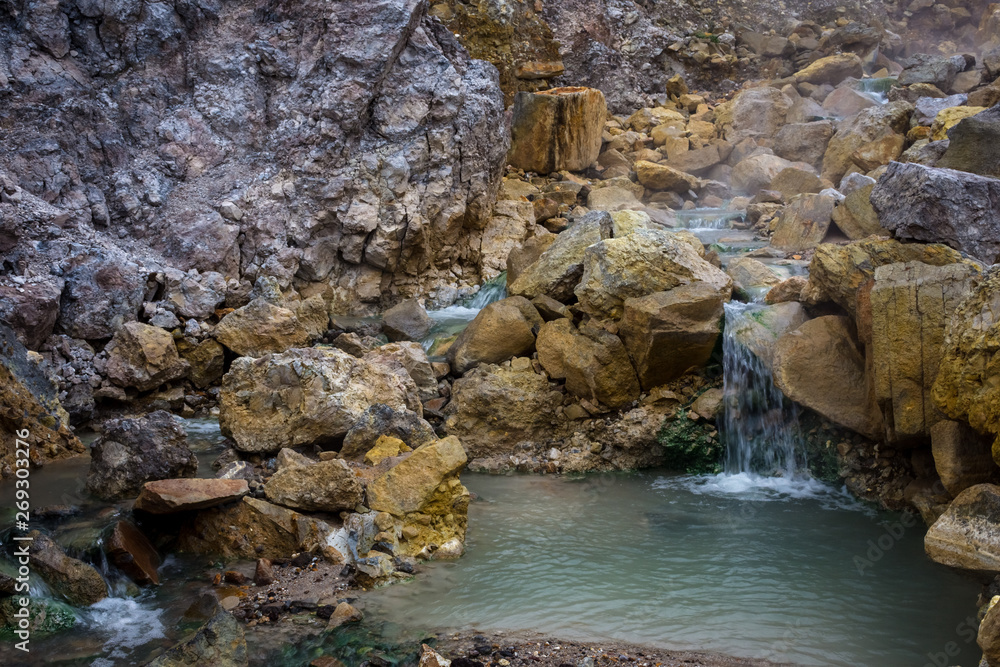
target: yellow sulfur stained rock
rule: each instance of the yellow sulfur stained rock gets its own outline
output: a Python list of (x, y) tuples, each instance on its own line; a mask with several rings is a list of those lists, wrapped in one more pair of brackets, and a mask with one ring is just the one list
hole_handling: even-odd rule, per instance
[(947, 108), (940, 111), (935, 118), (931, 128), (931, 140), (936, 141), (948, 139), (947, 131), (964, 119), (975, 115), (986, 110), (986, 107), (961, 106)]
[(387, 458), (398, 456), (402, 453), (413, 451), (402, 440), (389, 436), (384, 435), (379, 437), (374, 446), (365, 454), (364, 461), (370, 465), (376, 465)]

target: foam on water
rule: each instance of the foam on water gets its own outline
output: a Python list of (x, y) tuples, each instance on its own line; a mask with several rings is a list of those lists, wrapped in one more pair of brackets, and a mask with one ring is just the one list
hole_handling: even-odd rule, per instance
[(853, 511), (872, 512), (870, 508), (854, 499), (844, 487), (838, 488), (805, 475), (798, 475), (790, 477), (774, 476), (764, 476), (748, 472), (700, 476), (661, 477), (653, 483), (653, 489), (670, 490), (682, 489), (695, 494), (763, 502), (794, 500), (819, 500), (821, 508)]
[(153, 602), (138, 598), (109, 597), (81, 611), (82, 621), (85, 626), (106, 638), (103, 648), (105, 656), (91, 663), (97, 667), (109, 667), (115, 664), (114, 659), (127, 658), (132, 651), (152, 641), (166, 637), (166, 631), (162, 619), (163, 609), (154, 608)]

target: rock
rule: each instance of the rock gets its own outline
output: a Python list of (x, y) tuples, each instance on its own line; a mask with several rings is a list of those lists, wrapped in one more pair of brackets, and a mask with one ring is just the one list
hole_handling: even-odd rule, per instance
[(945, 512), (928, 530), (924, 541), (926, 554), (936, 562), (959, 569), (992, 574), (1000, 573), (1000, 531), (994, 519), (1000, 512), (1000, 487), (990, 484), (981, 484), (969, 488), (958, 495)]
[(935, 118), (931, 128), (931, 141), (939, 141), (948, 139), (948, 131), (957, 124), (966, 119), (972, 117), (985, 110), (983, 107), (959, 106), (942, 109)]
[(596, 211), (587, 214), (565, 231), (557, 235), (550, 247), (542, 253), (536, 261), (521, 271), (514, 281), (508, 281), (508, 291), (513, 295), (519, 295), (531, 298), (544, 294), (564, 303), (573, 298), (575, 289), (583, 272), (583, 260), (585, 251), (589, 246), (612, 236), (613, 222), (608, 212)]
[(60, 300), (65, 282), (53, 276), (50, 280), (22, 285), (0, 286), (0, 323), (4, 323), (12, 328), (27, 348), (37, 350), (52, 334), (59, 314)]
[(709, 421), (714, 421), (723, 409), (725, 395), (723, 389), (715, 387), (705, 391), (691, 404), (691, 410), (704, 420)]
[(779, 283), (770, 289), (765, 296), (764, 300), (766, 304), (776, 304), (797, 301), (801, 299), (802, 292), (807, 287), (808, 279), (803, 276), (793, 276)]
[(610, 212), (614, 211), (638, 209), (643, 208), (642, 203), (632, 191), (618, 186), (608, 186), (591, 190), (587, 200), (587, 206), (596, 211), (605, 211)]
[(161, 409), (138, 418), (113, 419), (104, 423), (102, 436), (92, 446), (90, 468), (87, 478), (87, 490), (105, 501), (137, 496), (145, 482), (195, 475), (197, 468), (197, 459), (188, 447), (186, 433), (180, 419)]
[(367, 409), (379, 401), (396, 410), (406, 408), (422, 415), (422, 410), (414, 382), (400, 365), (388, 366), (354, 357), (336, 348), (292, 349), (282, 354), (269, 354), (259, 359), (243, 358), (235, 360), (224, 378), (220, 398), (220, 423), (223, 433), (233, 438), (237, 450), (249, 452), (276, 451), (284, 447), (327, 443), (344, 436)]
[(28, 535), (34, 539), (28, 544), (32, 571), (37, 574), (50, 586), (71, 604), (78, 606), (89, 606), (107, 597), (107, 586), (100, 574), (94, 567), (77, 559), (69, 557), (55, 542), (37, 531), (33, 531)]
[(255, 572), (253, 580), (255, 585), (259, 587), (265, 587), (274, 583), (275, 577), (271, 561), (266, 558), (260, 558), (256, 560)]
[(17, 452), (28, 450), (30, 463), (37, 466), (49, 461), (84, 452), (85, 447), (70, 429), (70, 418), (59, 402), (57, 389), (45, 369), (35, 362), (10, 328), (0, 322), (0, 476), (5, 478), (13, 476), (18, 459), (24, 457)]
[(483, 231), (479, 251), (479, 262), (481, 266), (481, 272), (483, 280), (492, 280), (501, 274), (505, 269), (508, 258), (512, 250), (521, 246), (527, 237), (533, 233), (536, 227), (535, 207), (547, 202), (555, 205), (550, 209), (554, 217), (558, 212), (558, 205), (550, 199), (536, 198), (533, 204), (528, 202), (498, 201), (492, 215)]
[(968, 254), (988, 264), (994, 263), (1000, 255), (1000, 215), (997, 208), (986, 202), (1000, 202), (1000, 180), (948, 169), (933, 168), (911, 163), (892, 163), (879, 181), (871, 194), (871, 202), (884, 228), (894, 233), (897, 238), (916, 240), (931, 243), (943, 243)]
[(796, 164), (772, 154), (763, 153), (750, 156), (740, 161), (734, 166), (731, 181), (732, 188), (735, 192), (749, 196), (753, 196), (760, 190), (770, 189), (770, 185), (773, 179), (784, 170)]
[(745, 310), (743, 317), (736, 317), (726, 325), (726, 336), (731, 335), (735, 341), (749, 349), (768, 369), (772, 368), (776, 342), (787, 333), (796, 329), (810, 319), (802, 305), (797, 302), (787, 302), (764, 307), (756, 307)]
[(536, 262), (546, 250), (548, 250), (557, 238), (556, 234), (549, 232), (542, 227), (536, 229), (535, 235), (528, 239), (518, 248), (512, 249), (508, 256), (506, 265), (508, 290), (518, 279), (523, 271)]
[(404, 368), (415, 384), (421, 401), (437, 398), (439, 394), (436, 375), (427, 356), (420, 343), (414, 342), (399, 342), (380, 346), (365, 354), (362, 358), (377, 363), (397, 362)]
[(950, 495), (957, 497), (965, 489), (978, 484), (995, 481), (1000, 471), (991, 456), (991, 439), (976, 432), (964, 422), (942, 420), (931, 426), (930, 432), (934, 464), (943, 485)]
[[(28, 608), (28, 630), (32, 637), (41, 637), (72, 629), (77, 623), (77, 612), (73, 607), (59, 600), (30, 597)], [(13, 597), (0, 598), (0, 626), (12, 632), (16, 629), (22, 629), (19, 623), (21, 619), (15, 616), (22, 608), (17, 598)]]
[(977, 643), (984, 653), (984, 660), (986, 667), (990, 667), (1000, 663), (1000, 609), (997, 604), (997, 596), (993, 596), (980, 623), (977, 634)]
[(667, 166), (689, 174), (703, 175), (710, 169), (722, 161), (717, 144), (711, 144), (699, 149), (685, 151), (676, 156), (672, 157), (668, 160)]
[(226, 281), (222, 274), (212, 271), (200, 274), (195, 270), (185, 273), (173, 268), (164, 270), (165, 286), (163, 300), (173, 306), (176, 313), (185, 318), (207, 319), (213, 315), (218, 307), (224, 303), (227, 291)]
[(366, 492), (368, 506), (375, 511), (388, 513), (400, 517), (425, 509), (434, 499), (440, 485), (448, 480), (456, 477), (467, 461), (466, 452), (458, 438), (451, 436), (420, 448), (407, 455), (395, 465), (369, 484)]
[(396, 410), (382, 403), (376, 403), (366, 410), (351, 427), (346, 436), (340, 453), (347, 460), (361, 460), (377, 443), (382, 436), (397, 438), (414, 449), (437, 440), (434, 428), (417, 414), (406, 409)]
[(159, 580), (157, 570), (162, 562), (156, 550), (143, 533), (131, 523), (126, 521), (118, 521), (113, 528), (106, 547), (107, 555), (112, 563), (139, 585), (159, 585)]
[(108, 347), (107, 376), (121, 387), (133, 387), (141, 391), (149, 391), (167, 382), (183, 378), (187, 375), (190, 369), (189, 363), (179, 357), (173, 338), (170, 333), (162, 329), (137, 322), (130, 322), (125, 324), (117, 331)]
[(353, 606), (346, 602), (340, 602), (336, 607), (331, 615), (327, 625), (327, 629), (333, 629), (345, 624), (358, 622), (363, 620), (363, 614)]
[(543, 321), (529, 301), (521, 296), (514, 296), (493, 303), (485, 307), (461, 333), (448, 351), (447, 356), (453, 372), (460, 374), (481, 363), (500, 363), (513, 357), (529, 355), (535, 348), (535, 333)]
[(870, 197), (875, 184), (871, 183), (849, 193), (835, 207), (832, 214), (833, 221), (842, 232), (851, 240), (859, 240), (875, 234), (884, 234), (877, 215), (870, 201)]
[(184, 667), (188, 665), (211, 665), (219, 667), (246, 667), (248, 663), (248, 651), (243, 629), (238, 621), (227, 611), (219, 609), (213, 618), (197, 631), (194, 636), (179, 643), (147, 663), (145, 667)]
[(780, 192), (785, 201), (790, 201), (795, 195), (817, 193), (824, 189), (823, 184), (819, 177), (814, 172), (794, 167), (790, 167), (782, 170), (772, 179), (769, 185), (769, 190)]
[(294, 312), (268, 302), (259, 297), (246, 305), (226, 315), (215, 328), (215, 338), (226, 347), (239, 355), (253, 357), (261, 357), (269, 353), (280, 353), (290, 349), (303, 347), (308, 344), (310, 336)]
[(812, 248), (820, 244), (827, 233), (837, 201), (834, 197), (822, 194), (810, 194), (797, 197), (783, 210), (771, 240), (772, 247), (788, 251), (800, 251)]
[(57, 324), (63, 332), (72, 337), (89, 340), (110, 338), (125, 322), (134, 321), (142, 304), (145, 290), (145, 277), (140, 274), (139, 267), (115, 255), (98, 250), (86, 250), (61, 263), (62, 278), (65, 282)]
[(834, 127), (833, 122), (826, 120), (803, 123), (793, 123), (782, 126), (775, 136), (773, 148), (775, 155), (793, 162), (803, 162), (816, 167), (820, 166), (828, 143), (834, 133)]
[(238, 500), (249, 492), (247, 481), (242, 479), (214, 479), (166, 479), (144, 483), (133, 509), (153, 514), (166, 514), (203, 509), (232, 502)]
[(649, 190), (670, 191), (684, 194), (699, 187), (700, 179), (671, 166), (641, 160), (636, 162), (634, 166), (639, 182)]
[(586, 88), (554, 88), (538, 93), (520, 92), (515, 96), (508, 163), (516, 168), (543, 174), (564, 170), (581, 172), (596, 161), (601, 147), (601, 137), (607, 111), (604, 96), (599, 90)]
[(898, 77), (896, 85), (905, 86), (920, 83), (931, 84), (942, 90), (946, 91), (950, 89), (957, 74), (965, 69), (965, 62), (962, 56), (948, 58), (940, 56), (919, 53), (910, 57), (908, 62)]
[(416, 299), (410, 299), (402, 302), (385, 312), (383, 319), (383, 330), (391, 341), (419, 341), (426, 337), (434, 326), (434, 322)]
[(639, 381), (644, 391), (669, 382), (681, 376), (690, 370), (700, 368), (708, 362), (720, 334), (726, 295), (706, 283), (696, 282), (662, 292), (657, 292), (644, 297), (626, 299), (619, 333), (637, 372)]
[(769, 288), (781, 282), (780, 278), (769, 268), (761, 262), (750, 257), (739, 257), (729, 262), (725, 272), (733, 279), (735, 288), (747, 291), (754, 289)]
[(946, 326), (953, 313), (978, 280), (979, 272), (972, 266), (965, 264), (934, 266), (917, 262), (884, 265), (875, 269), (874, 282), (870, 292), (872, 360), (875, 397), (883, 407), (890, 442), (929, 437), (931, 425), (942, 419), (931, 398), (931, 389), (938, 372)]
[(848, 317), (824, 316), (809, 321), (779, 338), (774, 350), (773, 369), (775, 385), (789, 398), (812, 409), (834, 422), (872, 439), (881, 435), (881, 416), (870, 393), (865, 373), (865, 361), (854, 339), (852, 322)]
[(665, 231), (649, 229), (637, 231), (625, 237), (605, 240), (595, 244), (585, 251), (583, 276), (575, 291), (582, 309), (597, 317), (617, 319), (622, 316), (625, 299), (639, 297), (696, 282), (704, 282), (727, 297), (732, 287), (732, 281), (725, 273), (702, 259), (691, 246)]
[(793, 78), (796, 83), (809, 83), (818, 85), (827, 84), (835, 86), (848, 77), (860, 79), (863, 75), (863, 65), (860, 57), (853, 53), (842, 53), (820, 58), (794, 74)]
[(385, 459), (395, 457), (412, 450), (406, 443), (397, 438), (383, 435), (379, 437), (375, 444), (364, 456), (364, 462), (369, 465), (375, 466)]
[(769, 87), (743, 89), (734, 97), (729, 106), (729, 112), (731, 120), (731, 126), (725, 137), (734, 144), (747, 137), (773, 137), (784, 123), (786, 116), (792, 104), (791, 100), (779, 90)]
[(179, 339), (175, 344), (182, 359), (189, 364), (188, 378), (197, 388), (204, 389), (214, 385), (221, 379), (224, 373), (225, 354), (224, 349), (219, 343), (211, 339), (207, 339), (196, 344), (192, 344), (184, 339)]
[(583, 324), (578, 330), (569, 319), (560, 319), (544, 324), (539, 332), (537, 344), (539, 362), (552, 379), (565, 379), (567, 390), (574, 395), (616, 409), (638, 400), (640, 390), (638, 380), (623, 344), (617, 336), (595, 326)]
[(445, 658), (430, 647), (422, 643), (421, 650), (421, 654), (418, 667), (451, 667), (452, 661)]
[(879, 104), (871, 97), (860, 92), (850, 87), (843, 86), (830, 93), (823, 102), (822, 108), (826, 115), (842, 118), (847, 118), (853, 116), (863, 110)]
[(966, 104), (967, 100), (967, 96), (963, 95), (952, 95), (950, 96), (941, 98), (930, 96), (921, 97), (916, 99), (914, 103), (914, 109), (913, 120), (917, 125), (928, 126), (932, 125), (939, 113), (946, 109), (954, 107), (959, 107)]
[(265, 495), (271, 502), (295, 509), (307, 511), (337, 512), (341, 510), (352, 510), (363, 501), (363, 489), (353, 470), (342, 460), (329, 460), (302, 466), (288, 467), (278, 470), (264, 486)]
[[(865, 164), (877, 163), (885, 164), (902, 154), (912, 106), (908, 102), (901, 101), (866, 109), (842, 122), (828, 144), (823, 160), (822, 178), (836, 184), (856, 163), (855, 157)], [(877, 164), (866, 169), (873, 169)]]
[(946, 150), (935, 166), (942, 168), (958, 170), (995, 178), (1000, 178), (1000, 124), (1000, 107), (993, 107), (962, 120), (956, 124), (947, 132), (949, 143)]

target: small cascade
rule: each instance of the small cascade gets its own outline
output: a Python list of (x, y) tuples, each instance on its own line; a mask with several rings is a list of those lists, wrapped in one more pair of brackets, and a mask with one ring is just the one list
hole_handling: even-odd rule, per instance
[(507, 297), (507, 273), (504, 271), (494, 278), (485, 282), (477, 293), (467, 302), (466, 306), (477, 311), (496, 301), (501, 300)]
[(721, 429), (727, 449), (724, 470), (728, 475), (747, 474), (790, 478), (802, 473), (806, 466), (805, 453), (798, 440), (798, 411), (796, 405), (787, 399), (774, 384), (771, 372), (765, 363), (745, 345), (741, 336), (754, 327), (751, 320), (765, 307), (761, 304), (733, 302), (725, 305), (725, 331), (723, 344), (725, 411)]
[(709, 229), (713, 230), (730, 229), (733, 221), (744, 219), (745, 211), (707, 208), (702, 209), (680, 210), (675, 213), (679, 227), (693, 230), (697, 229), (702, 230)]
[(880, 104), (886, 104), (888, 101), (888, 92), (897, 81), (896, 77), (882, 77), (878, 78), (861, 79), (857, 81), (856, 89)]
[(481, 310), (490, 304), (507, 297), (507, 272), (503, 272), (496, 277), (484, 283), (478, 292), (464, 302), (433, 311), (429, 311), (428, 315), (435, 321), (435, 325), (431, 332), (422, 342), (425, 351), (430, 351), (436, 341), (461, 332), (475, 317)]

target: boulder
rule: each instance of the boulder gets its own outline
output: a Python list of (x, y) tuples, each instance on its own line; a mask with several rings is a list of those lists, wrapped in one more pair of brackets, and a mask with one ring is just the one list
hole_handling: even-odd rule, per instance
[(875, 184), (871, 183), (850, 192), (835, 207), (832, 214), (833, 223), (851, 240), (859, 240), (875, 234), (885, 234), (885, 230), (881, 226), (876, 212), (870, 201), (870, 196)]
[(434, 321), (420, 303), (415, 299), (408, 299), (391, 308), (384, 313), (382, 330), (391, 341), (420, 341), (429, 334), (434, 325)]
[(626, 299), (619, 333), (637, 372), (638, 379), (644, 392), (671, 381), (691, 370), (703, 367), (709, 361), (721, 331), (725, 295), (706, 283), (696, 282), (642, 297)]
[(451, 436), (420, 448), (406, 455), (396, 464), (369, 484), (366, 491), (368, 506), (375, 511), (384, 512), (400, 517), (423, 510), (433, 501), (440, 485), (457, 476), (467, 462), (466, 452), (458, 438)]
[(865, 360), (856, 343), (851, 319), (840, 316), (823, 316), (808, 321), (779, 338), (775, 347), (773, 361), (774, 384), (790, 399), (812, 409), (834, 422), (875, 440), (882, 433), (881, 418), (870, 391), (865, 373)]
[(634, 167), (639, 182), (649, 190), (668, 191), (684, 194), (699, 187), (700, 179), (676, 168), (663, 164), (640, 160), (635, 163)]
[(843, 86), (833, 91), (823, 101), (822, 108), (825, 115), (841, 118), (846, 118), (854, 115), (865, 109), (879, 105), (872, 97), (864, 94), (859, 91), (847, 86)]
[(770, 182), (768, 189), (772, 191), (780, 192), (785, 201), (789, 201), (794, 197), (801, 194), (810, 194), (817, 193), (824, 189), (822, 180), (810, 169), (808, 170), (795, 167), (788, 167), (779, 172)]
[(749, 196), (755, 195), (760, 190), (769, 189), (773, 179), (785, 169), (796, 166), (795, 164), (776, 155), (765, 153), (759, 153), (748, 157), (740, 161), (734, 166), (731, 179), (731, 185), (735, 192)]
[(795, 198), (783, 210), (771, 239), (771, 246), (785, 251), (801, 251), (816, 247), (827, 234), (837, 202), (836, 198), (822, 194), (807, 194)]
[(61, 266), (62, 278), (65, 282), (57, 324), (63, 332), (72, 337), (89, 340), (110, 338), (125, 322), (136, 320), (146, 290), (145, 279), (138, 266), (119, 257), (97, 249), (87, 250), (64, 261)]
[(926, 96), (918, 98), (913, 102), (914, 106), (913, 121), (915, 124), (923, 126), (931, 126), (940, 112), (946, 109), (965, 105), (967, 101), (967, 96), (963, 95), (953, 95), (941, 98), (930, 96)]
[(51, 587), (71, 604), (78, 606), (89, 606), (107, 597), (107, 585), (98, 571), (92, 566), (77, 559), (69, 557), (54, 541), (37, 531), (32, 531), (28, 536), (34, 538), (28, 543), (32, 571), (37, 574)]
[(398, 456), (406, 452), (413, 451), (402, 440), (389, 436), (384, 435), (379, 437), (374, 446), (365, 453), (364, 458), (364, 462), (369, 465), (376, 466), (382, 461), (386, 459)]
[(186, 376), (190, 370), (190, 363), (180, 358), (172, 335), (163, 329), (137, 322), (130, 322), (123, 325), (115, 334), (107, 348), (108, 356), (106, 370), (108, 378), (118, 385), (124, 387), (133, 387), (141, 391), (148, 391), (154, 389), (167, 382), (180, 379)]
[(362, 358), (371, 361), (382, 364), (394, 362), (398, 363), (404, 368), (415, 384), (421, 401), (437, 398), (439, 394), (436, 375), (426, 353), (420, 343), (407, 341), (382, 345), (364, 354)]
[(751, 352), (770, 370), (773, 365), (773, 357), (776, 343), (781, 337), (805, 323), (809, 318), (801, 303), (795, 302), (787, 302), (767, 306), (749, 305), (732, 313), (726, 320), (726, 336), (731, 338), (737, 344), (747, 348)]
[(563, 318), (544, 324), (539, 332), (537, 343), (539, 362), (552, 379), (565, 379), (567, 390), (573, 395), (617, 409), (638, 399), (640, 392), (639, 383), (624, 346), (618, 336), (596, 326), (584, 325), (577, 329), (570, 320)]
[(979, 272), (968, 264), (934, 266), (918, 262), (887, 264), (876, 269), (870, 293), (871, 325), (871, 352), (875, 397), (883, 409), (890, 442), (929, 437), (931, 426), (942, 418), (931, 399), (931, 388), (937, 375), (946, 327), (953, 313), (978, 280)]
[(50, 279), (23, 285), (0, 285), (0, 322), (10, 326), (28, 349), (36, 350), (52, 335), (59, 313), (61, 296), (65, 282), (55, 276)]
[(946, 91), (950, 89), (956, 76), (965, 69), (965, 61), (962, 56), (946, 57), (919, 53), (908, 58), (902, 71), (897, 78), (897, 85), (902, 86), (923, 83), (934, 85), (941, 90)]
[(935, 166), (942, 168), (958, 170), (1000, 179), (1000, 106), (995, 106), (960, 121), (947, 132), (950, 141), (946, 150)]
[(833, 122), (826, 120), (803, 123), (792, 123), (782, 126), (774, 138), (774, 154), (791, 162), (803, 162), (818, 168), (821, 164), (828, 143), (834, 133), (834, 127)]
[(204, 389), (214, 385), (221, 379), (224, 373), (225, 353), (223, 346), (213, 339), (206, 339), (196, 344), (182, 338), (176, 341), (176, 346), (181, 358), (189, 364), (188, 378), (197, 388)]
[(771, 288), (767, 293), (764, 300), (766, 304), (774, 304), (798, 301), (802, 298), (802, 293), (808, 283), (808, 279), (804, 276), (792, 276)]
[(196, 269), (185, 273), (173, 268), (169, 268), (164, 271), (164, 290), (163, 301), (171, 305), (176, 313), (184, 318), (207, 319), (212, 316), (217, 308), (225, 302), (227, 290), (227, 282), (222, 274), (212, 271), (200, 274)]
[(603, 92), (592, 88), (568, 87), (548, 90), (537, 93), (520, 92), (515, 96), (511, 126), (511, 144), (507, 162), (516, 168), (543, 174), (565, 170), (580, 171), (587, 168), (597, 160), (601, 146), (601, 138), (607, 111)]
[(481, 363), (499, 363), (516, 356), (523, 356), (532, 352), (535, 346), (535, 333), (543, 322), (531, 302), (522, 296), (514, 296), (493, 303), (485, 307), (460, 334), (447, 353), (448, 360), (454, 373), (460, 374)]
[(529, 238), (519, 247), (512, 249), (508, 256), (506, 265), (508, 290), (518, 279), (523, 271), (536, 262), (541, 256), (555, 241), (559, 236), (546, 230), (542, 227), (536, 227), (535, 235)]
[(188, 446), (186, 432), (180, 419), (161, 409), (138, 418), (123, 418), (106, 421), (103, 425), (103, 433), (92, 446), (90, 469), (87, 476), (87, 490), (105, 500), (115, 500), (138, 495), (145, 482), (195, 475), (197, 468), (197, 459)]
[(199, 479), (166, 479), (145, 483), (134, 505), (135, 510), (158, 515), (203, 509), (232, 502), (240, 499), (249, 492), (248, 481), (241, 479), (197, 478)]
[(725, 272), (733, 279), (735, 288), (745, 291), (764, 288), (769, 288), (781, 282), (781, 278), (760, 261), (750, 257), (739, 257), (729, 262)]
[(931, 128), (931, 141), (941, 141), (949, 138), (948, 131), (953, 127), (964, 120), (974, 116), (985, 110), (985, 107), (959, 106), (942, 109), (935, 118)]
[(729, 104), (728, 113), (731, 125), (725, 137), (734, 143), (744, 138), (751, 137), (773, 137), (784, 123), (787, 114), (792, 104), (792, 100), (775, 88), (765, 86), (741, 90)]
[(155, 548), (141, 531), (133, 524), (127, 521), (118, 521), (114, 526), (108, 539), (106, 549), (109, 561), (139, 585), (159, 585), (158, 568), (162, 562)]
[(191, 637), (177, 644), (146, 664), (145, 667), (186, 667), (190, 665), (213, 665), (213, 667), (245, 667), (249, 664), (248, 650), (242, 626), (231, 614), (220, 607), (212, 618)]
[(482, 279), (491, 280), (497, 277), (505, 270), (507, 261), (511, 251), (523, 244), (525, 240), (536, 228), (536, 208), (549, 204), (548, 211), (553, 218), (559, 211), (559, 206), (550, 198), (538, 198), (533, 202), (498, 201), (483, 231), (479, 247), (479, 261)]
[(702, 176), (714, 166), (722, 161), (718, 144), (710, 144), (702, 148), (680, 152), (677, 156), (671, 156), (666, 165), (685, 173)]
[(871, 194), (871, 202), (883, 227), (894, 233), (897, 238), (933, 243), (943, 243), (968, 254), (988, 264), (994, 263), (1000, 255), (1000, 208), (996, 204), (1000, 199), (1000, 180), (959, 171), (929, 167), (912, 163), (892, 163), (879, 181)]
[(380, 438), (386, 436), (397, 438), (413, 449), (435, 441), (437, 437), (433, 427), (418, 415), (408, 409), (394, 409), (382, 403), (377, 403), (364, 411), (346, 434), (340, 454), (347, 460), (361, 460), (368, 451), (375, 446)]
[(727, 299), (733, 282), (726, 274), (700, 257), (690, 245), (668, 232), (654, 229), (642, 229), (622, 238), (609, 239), (595, 244), (585, 251), (583, 276), (575, 291), (582, 309), (595, 317), (616, 319), (622, 317), (624, 299), (640, 297), (690, 283), (705, 282)]
[(286, 467), (277, 471), (264, 486), (265, 495), (271, 502), (298, 510), (311, 511), (337, 512), (343, 510), (352, 510), (364, 500), (362, 487), (355, 474), (344, 460), (333, 460), (316, 462), (309, 465)]
[(605, 211), (610, 212), (624, 210), (630, 210), (643, 208), (642, 202), (638, 198), (631, 190), (618, 186), (608, 186), (592, 189), (587, 198), (587, 207), (596, 211)]
[(977, 634), (977, 643), (983, 652), (984, 661), (980, 663), (986, 667), (995, 667), (1000, 664), (1000, 605), (996, 604), (1000, 601), (997, 596), (993, 596), (988, 605), (985, 614), (980, 622)]
[(835, 184), (852, 168), (858, 166), (859, 162), (867, 166), (861, 168), (867, 171), (896, 158), (901, 154), (905, 144), (905, 134), (909, 128), (909, 118), (913, 108), (908, 102), (898, 101), (864, 110), (840, 123), (836, 132), (829, 142), (823, 160), (822, 177)]
[(269, 353), (280, 353), (293, 348), (303, 347), (309, 342), (310, 336), (294, 311), (273, 304), (261, 298), (256, 298), (246, 305), (228, 314), (220, 321), (215, 330), (215, 338), (226, 347), (241, 356), (261, 357)]
[(220, 397), (220, 423), (223, 433), (233, 438), (237, 449), (246, 452), (264, 452), (302, 445), (332, 443), (345, 435), (364, 412), (375, 403), (383, 403), (394, 409), (408, 408), (421, 415), (422, 409), (414, 382), (399, 364), (389, 366), (358, 358), (335, 348), (292, 349), (282, 354), (269, 354), (259, 359), (243, 358), (235, 360), (223, 380)]
[(1000, 527), (997, 523), (997, 518), (1000, 514), (1000, 487), (992, 484), (979, 484), (961, 492), (925, 534), (924, 544), (927, 555), (936, 562), (955, 568), (994, 575), (1000, 572)]
[(957, 497), (961, 492), (970, 487), (979, 484), (996, 481), (1000, 470), (991, 455), (991, 438), (980, 434), (963, 422), (942, 420), (930, 427), (932, 451), (935, 467), (943, 485), (950, 495)]
[(862, 59), (854, 53), (844, 53), (831, 55), (817, 59), (802, 69), (794, 73), (793, 78), (796, 83), (809, 83), (817, 85), (827, 84), (835, 86), (848, 77), (860, 79), (864, 74)]

